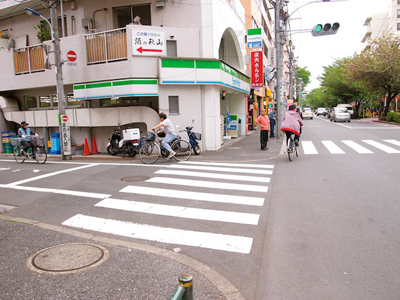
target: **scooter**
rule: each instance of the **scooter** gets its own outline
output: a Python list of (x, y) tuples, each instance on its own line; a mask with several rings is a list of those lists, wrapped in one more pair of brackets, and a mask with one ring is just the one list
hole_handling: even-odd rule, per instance
[(132, 140), (125, 140), (122, 135), (121, 130), (121, 126), (119, 125), (118, 127), (114, 128), (114, 130), (109, 139), (109, 143), (107, 145), (107, 150), (108, 154), (114, 156), (120, 153), (133, 157), (139, 152), (139, 141), (138, 139)]
[(199, 133), (192, 132), (194, 120), (192, 120), (192, 124), (190, 127), (186, 127), (186, 131), (188, 135), (189, 139), (189, 143), (191, 144), (193, 151), (195, 155), (199, 155), (201, 153), (201, 149), (197, 140), (201, 140), (201, 134)]

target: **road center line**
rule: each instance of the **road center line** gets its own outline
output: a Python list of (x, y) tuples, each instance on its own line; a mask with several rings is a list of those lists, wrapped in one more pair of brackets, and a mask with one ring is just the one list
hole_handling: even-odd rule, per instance
[(55, 176), (61, 174), (70, 172), (78, 170), (95, 166), (98, 166), (98, 164), (89, 164), (91, 165), (86, 165), (78, 167), (65, 170), (58, 171), (51, 173), (46, 174), (30, 178), (12, 183), (8, 184), (10, 186), (14, 186), (23, 184), (29, 182), (38, 180), (49, 177)]

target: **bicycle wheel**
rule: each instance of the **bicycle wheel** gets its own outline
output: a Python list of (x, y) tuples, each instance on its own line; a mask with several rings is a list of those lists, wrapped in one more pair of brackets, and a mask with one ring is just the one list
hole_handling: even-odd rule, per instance
[(156, 162), (159, 159), (160, 155), (160, 148), (158, 144), (154, 142), (145, 142), (145, 143), (141, 145), (139, 152), (139, 159), (145, 164), (152, 164)]
[(172, 150), (176, 153), (174, 157), (175, 160), (180, 161), (185, 161), (189, 159), (190, 157), (192, 152), (192, 148), (189, 142), (185, 140), (181, 139), (174, 141), (173, 144), (171, 146)]
[(17, 147), (14, 147), (13, 151), (14, 157), (17, 163), (23, 163), (25, 160), (26, 159), (25, 155), (20, 156), (20, 150), (21, 150), (19, 146), (15, 146)]
[(294, 148), (293, 146), (294, 142), (292, 138), (293, 137), (289, 138), (288, 143), (288, 150), (287, 148), (288, 156), (289, 160), (292, 161), (294, 156)]
[(47, 160), (47, 155), (46, 151), (44, 147), (39, 147), (35, 148), (35, 155), (36, 161), (40, 164), (44, 164)]

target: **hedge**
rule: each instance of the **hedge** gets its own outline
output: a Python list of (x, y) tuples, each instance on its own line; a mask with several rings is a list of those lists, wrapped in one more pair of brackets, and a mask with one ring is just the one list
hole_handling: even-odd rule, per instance
[(387, 122), (393, 122), (400, 123), (400, 113), (396, 112), (388, 112), (388, 113), (385, 119), (386, 119)]

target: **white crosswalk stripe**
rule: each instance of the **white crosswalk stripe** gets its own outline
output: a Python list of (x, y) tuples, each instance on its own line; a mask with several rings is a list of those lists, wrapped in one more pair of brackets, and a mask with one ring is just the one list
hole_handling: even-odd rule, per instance
[[(393, 154), (400, 154), (400, 149), (396, 149), (383, 143), (389, 143), (396, 146), (400, 146), (400, 141), (391, 139), (380, 142), (372, 140), (364, 140), (357, 142), (350, 140), (343, 140), (340, 142), (350, 148), (343, 148), (342, 144), (338, 145), (337, 142), (326, 140), (319, 141), (315, 142), (311, 141), (301, 141), (300, 153), (308, 155), (315, 154), (323, 154), (324, 152), (321, 147), (321, 143), (331, 154), (345, 154), (350, 153), (353, 151), (360, 154), (369, 154), (378, 153), (382, 151), (386, 153)], [(363, 143), (373, 147), (372, 151), (359, 143)]]
[(400, 151), (388, 146), (372, 140), (363, 140), (363, 142), (368, 144), (381, 150), (387, 153), (400, 153)]
[(345, 152), (334, 143), (331, 141), (322, 141), (322, 142), (326, 148), (330, 151), (331, 154), (345, 154)]
[[(235, 163), (197, 162), (186, 162), (172, 165), (154, 172), (155, 176), (141, 183), (127, 185), (118, 192), (135, 198), (130, 200), (116, 199), (110, 195), (94, 205), (100, 209), (111, 209), (148, 216), (147, 224), (135, 223), (130, 220), (114, 220), (101, 217), (78, 214), (62, 223), (68, 226), (145, 240), (247, 254), (250, 253), (253, 242), (253, 237), (249, 236), (249, 226), (257, 226), (260, 218), (259, 208), (263, 206), (274, 166), (270, 165)], [(206, 222), (201, 228), (210, 228), (202, 231), (181, 229), (181, 228), (197, 226), (197, 222)], [(237, 235), (237, 231), (229, 235), (231, 224), (243, 227), (243, 235)], [(164, 216), (165, 226), (151, 224), (157, 220), (151, 217)], [(222, 209), (217, 206), (212, 209), (205, 207), (207, 203), (220, 204)], [(170, 224), (182, 224), (179, 228), (170, 228)], [(182, 200), (189, 201), (187, 206), (182, 206)], [(180, 218), (179, 223), (173, 220), (167, 222), (171, 218)], [(224, 234), (217, 232), (223, 229)], [(219, 194), (221, 190), (225, 190), (223, 194)], [(158, 187), (151, 187), (155, 183)], [(162, 199), (163, 203), (158, 203)]]

